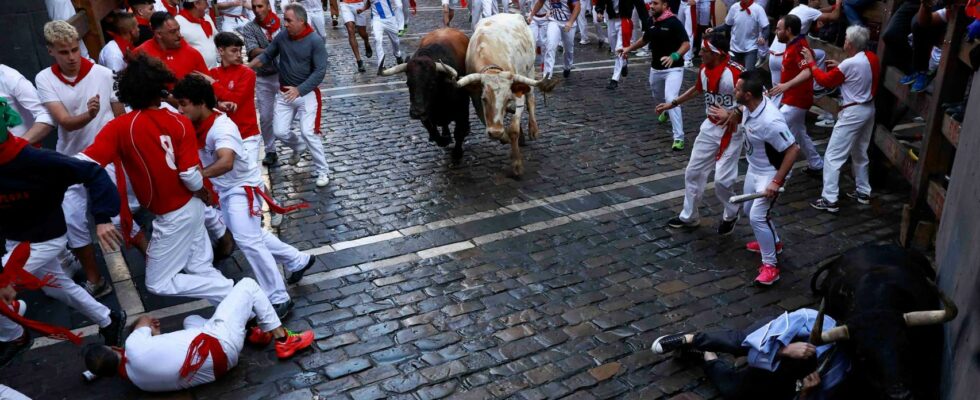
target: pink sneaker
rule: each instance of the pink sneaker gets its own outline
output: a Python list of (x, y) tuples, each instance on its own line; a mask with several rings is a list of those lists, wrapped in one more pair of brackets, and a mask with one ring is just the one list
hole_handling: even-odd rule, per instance
[(779, 270), (776, 266), (769, 264), (762, 264), (759, 269), (759, 275), (755, 279), (755, 283), (762, 285), (769, 286), (779, 280), (780, 276)]
[[(757, 253), (761, 253), (760, 247), (758, 241), (753, 241), (746, 244), (746, 250), (752, 252)], [(776, 244), (776, 253), (780, 255), (783, 251), (783, 244), (780, 242)]]

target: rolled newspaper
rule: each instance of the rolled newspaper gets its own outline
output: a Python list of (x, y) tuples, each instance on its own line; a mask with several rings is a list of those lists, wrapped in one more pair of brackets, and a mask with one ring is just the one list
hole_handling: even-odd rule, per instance
[[(753, 193), (738, 195), (730, 197), (729, 202), (735, 204), (745, 202), (751, 200), (757, 199), (758, 198), (765, 197), (765, 192), (760, 192), (756, 193)], [(779, 193), (783, 193), (786, 188), (780, 187), (778, 191)]]

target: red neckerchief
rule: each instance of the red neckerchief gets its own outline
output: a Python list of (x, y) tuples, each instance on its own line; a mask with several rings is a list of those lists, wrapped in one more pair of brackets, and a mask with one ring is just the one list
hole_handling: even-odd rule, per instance
[(660, 15), (656, 17), (655, 21), (657, 22), (661, 22), (671, 17), (675, 16), (673, 12), (668, 8), (666, 8)]
[(150, 25), (150, 21), (144, 18), (139, 16), (135, 16), (135, 18), (139, 26), (145, 26), (149, 27)]
[[(45, 287), (58, 287), (52, 283), (53, 276), (48, 274), (41, 280), (23, 269), (30, 256), (30, 242), (20, 242), (13, 250), (0, 276), (0, 287), (5, 287), (13, 284), (16, 290), (35, 290)], [(25, 318), (15, 311), (5, 302), (0, 301), (0, 314), (24, 327), (57, 339), (70, 341), (77, 345), (81, 345), (81, 338), (65, 328), (36, 321)]]
[(210, 38), (213, 34), (213, 28), (210, 23), (206, 19), (202, 18), (198, 18), (192, 15), (189, 10), (184, 9), (179, 12), (179, 14), (192, 23), (199, 24), (202, 28), (206, 36), (206, 37)]
[(21, 151), (25, 147), (30, 143), (28, 141), (7, 132), (7, 140), (0, 144), (0, 165), (6, 164), (15, 158)]
[(119, 353), (120, 357), (120, 361), (118, 366), (117, 373), (120, 377), (129, 380), (128, 375), (125, 367), (127, 360), (124, 349), (121, 349)]
[(131, 42), (120, 35), (110, 32), (108, 32), (109, 35), (116, 43), (123, 55), (125, 60), (129, 60), (135, 47)]
[(300, 40), (304, 38), (315, 31), (313, 29), (309, 24), (305, 24), (304, 27), (303, 31), (296, 35), (289, 34), (289, 39), (295, 41)]
[(751, 15), (751, 12), (749, 8), (754, 2), (754, 0), (749, 0), (747, 1), (743, 0), (739, 0), (741, 1), (739, 3), (743, 11), (747, 13), (747, 15)]
[(226, 354), (217, 339), (204, 333), (201, 333), (194, 338), (188, 348), (187, 354), (179, 373), (181, 378), (189, 379), (203, 366), (210, 354), (213, 368), (213, 373), (215, 381), (224, 375), (228, 368), (228, 362)]
[(80, 57), (80, 62), (81, 66), (80, 67), (79, 72), (74, 81), (70, 81), (62, 74), (60, 66), (56, 63), (52, 66), (52, 71), (55, 76), (64, 83), (70, 86), (74, 87), (77, 83), (81, 82), (84, 78), (90, 71), (94, 64), (93, 62), (84, 57)]
[(170, 0), (161, 0), (161, 2), (168, 13), (172, 16), (176, 17), (179, 13), (178, 7), (175, 5), (171, 5), (169, 1)]
[(216, 119), (221, 113), (220, 112), (212, 111), (212, 114), (203, 121), (197, 126), (195, 127), (197, 138), (198, 149), (203, 149), (205, 146), (206, 138)]
[(264, 29), (266, 33), (267, 39), (271, 41), (275, 33), (279, 31), (281, 24), (279, 17), (275, 13), (270, 11), (268, 14), (266, 19), (262, 21), (256, 18), (255, 23)]

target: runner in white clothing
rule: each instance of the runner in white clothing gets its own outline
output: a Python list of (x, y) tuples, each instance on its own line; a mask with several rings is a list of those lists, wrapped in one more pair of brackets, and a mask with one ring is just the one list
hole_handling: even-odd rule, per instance
[(127, 12), (115, 12), (115, 22), (108, 31), (113, 40), (107, 42), (100, 52), (98, 63), (103, 66), (110, 69), (114, 73), (119, 73), (126, 67), (127, 61), (135, 49), (134, 44), (139, 38), (140, 31), (134, 15)]
[(16, 70), (0, 63), (0, 98), (6, 99), (7, 104), (21, 116), (22, 124), (7, 128), (10, 133), (26, 140), (32, 144), (38, 143), (53, 130), (54, 124), (46, 108), (40, 101), (36, 89), (32, 83)]
[(286, 244), (261, 227), (262, 211), (262, 201), (269, 202), (271, 208), (281, 208), (268, 201), (268, 197), (261, 188), (264, 184), (256, 157), (248, 153), (238, 129), (233, 121), (223, 113), (213, 111), (218, 103), (212, 87), (202, 76), (191, 75), (177, 84), (173, 92), (174, 97), (178, 100), (180, 112), (192, 121), (197, 131), (200, 158), (203, 168), (202, 175), (212, 183), (221, 205), (220, 209), (238, 247), (243, 253), (259, 283), (273, 305), (279, 318), (284, 319), (294, 304), (286, 291), (284, 279), (277, 266), (277, 261), (282, 263), (288, 273), (297, 273), (301, 277), (315, 262), (315, 258), (300, 252), (292, 246)]
[(232, 32), (236, 31), (246, 24), (252, 18), (251, 7), (252, 9), (251, 0), (217, 0), (215, 6), (221, 17), (221, 24), (220, 31), (225, 32)]
[[(162, 334), (159, 320), (144, 315), (135, 322), (133, 331), (126, 340), (124, 348), (95, 345), (86, 348), (83, 355), (87, 369), (97, 376), (106, 377), (119, 376), (130, 381), (142, 390), (150, 392), (176, 391), (212, 382), (222, 377), (237, 364), (247, 336), (249, 343), (256, 345), (267, 345), (275, 339), (276, 358), (287, 359), (311, 345), (314, 339), (312, 331), (295, 333), (285, 328), (255, 281), (249, 278), (242, 278), (218, 306), (209, 320), (194, 314), (184, 319), (183, 330)], [(246, 331), (249, 319), (254, 315), (258, 325)]]
[(400, 41), (398, 35), (403, 26), (403, 17), (400, 0), (365, 0), (363, 4), (363, 8), (359, 9), (358, 13), (365, 12), (366, 8), (373, 15), (372, 22), (372, 31), (374, 39), (374, 47), (377, 51), (378, 76), (384, 68), (385, 53), (383, 39), (386, 35), (392, 47), (393, 52), (395, 53), (396, 65), (403, 63), (402, 52), (400, 48)]
[(723, 26), (707, 29), (706, 33), (715, 30), (731, 31), (731, 49), (735, 61), (740, 63), (749, 71), (756, 69), (759, 47), (767, 44), (766, 40), (769, 30), (769, 22), (763, 5), (757, 4), (752, 0), (738, 2), (730, 7)]
[(874, 125), (875, 107), (873, 102), (875, 93), (880, 80), (879, 61), (875, 53), (866, 50), (869, 33), (866, 27), (853, 26), (846, 28), (844, 50), (849, 57), (839, 64), (833, 60), (826, 61), (831, 68), (827, 73), (814, 66), (813, 57), (807, 52), (803, 52), (803, 58), (808, 62), (815, 81), (829, 88), (840, 86), (843, 99), (843, 103), (824, 156), (822, 197), (811, 203), (812, 207), (834, 213), (838, 212), (839, 172), (841, 167), (850, 155), (856, 188), (854, 192), (849, 192), (848, 196), (863, 204), (869, 204), (871, 189), (868, 174), (868, 149)]
[(552, 77), (558, 45), (560, 40), (564, 50), (564, 63), (563, 76), (566, 78), (570, 76), (571, 68), (574, 61), (574, 50), (575, 22), (581, 10), (580, 0), (543, 0), (537, 0), (527, 19), (528, 24), (540, 30), (540, 24), (532, 24), (532, 17), (537, 16), (546, 3), (547, 23), (546, 39), (544, 53), (544, 62), (543, 77), (547, 79)]
[(180, 27), (180, 34), (187, 43), (201, 54), (208, 68), (212, 68), (218, 65), (218, 57), (216, 48), (213, 42), (213, 38), (217, 31), (217, 27), (207, 12), (208, 8), (208, 4), (207, 0), (184, 1), (184, 7), (175, 18)]

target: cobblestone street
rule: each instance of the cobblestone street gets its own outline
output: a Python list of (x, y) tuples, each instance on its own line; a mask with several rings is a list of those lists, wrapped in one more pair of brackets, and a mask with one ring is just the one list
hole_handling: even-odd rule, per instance
[[(474, 113), (463, 159), (454, 164), (448, 148), (433, 145), (419, 122), (408, 118), (409, 100), (403, 76), (378, 77), (375, 60), (366, 61), (368, 73), (358, 74), (343, 29), (329, 30), (329, 68), (323, 85), (325, 146), (331, 172), (329, 186), (316, 189), (309, 155), (295, 167), (285, 163), (291, 150), (280, 148), (280, 166), (268, 170), (274, 196), (287, 205), (306, 200), (311, 208), (287, 215), (277, 231), (282, 240), (317, 255), (317, 264), (291, 292), (297, 306), (285, 324), (292, 329), (314, 329), (318, 338), (313, 350), (281, 363), (271, 349), (246, 348), (236, 368), (218, 382), (184, 392), (161, 395), (145, 394), (118, 378), (85, 383), (79, 347), (37, 340), (35, 348), (0, 372), (0, 381), (36, 399), (172, 398), (177, 399), (435, 399), (544, 398), (710, 399), (718, 397), (698, 367), (655, 354), (648, 348), (657, 336), (685, 331), (736, 328), (817, 302), (810, 294), (809, 277), (820, 262), (848, 248), (896, 238), (907, 189), (899, 180), (873, 181), (875, 201), (867, 207), (843, 197), (840, 214), (834, 215), (812, 209), (807, 203), (820, 196), (821, 182), (796, 171), (772, 214), (787, 250), (780, 256), (783, 278), (770, 289), (751, 285), (760, 259), (743, 248), (754, 236), (744, 217), (730, 237), (719, 237), (716, 232), (721, 209), (709, 185), (699, 229), (668, 229), (666, 223), (680, 211), (684, 188), (684, 167), (705, 112), (700, 98), (683, 105), (687, 151), (671, 152), (670, 125), (658, 123), (647, 84), (648, 58), (632, 59), (630, 74), (615, 91), (605, 89), (613, 66), (608, 47), (597, 48), (590, 20), (591, 44), (575, 48), (576, 67), (546, 99), (538, 92), (539, 139), (522, 148), (526, 167), (522, 179), (510, 177), (509, 147), (490, 139)], [(187, 314), (211, 315), (206, 302), (155, 298), (143, 288), (142, 265), (131, 261), (130, 292), (117, 288), (105, 303), (115, 306), (135, 301), (143, 310), (163, 316), (164, 331), (176, 329)], [(424, 33), (441, 25), (441, 10), (435, 0), (419, 0), (419, 8), (402, 43), (411, 53)], [(81, 328), (91, 324), (52, 300), (34, 294), (28, 316)], [(238, 253), (219, 267), (232, 278), (247, 275), (248, 265)], [(831, 131), (809, 124), (810, 132), (822, 152)], [(459, 10), (452, 25), (468, 27), (468, 11)], [(853, 189), (849, 166), (844, 167), (842, 192)], [(685, 70), (683, 90), (694, 84), (694, 70)]]

